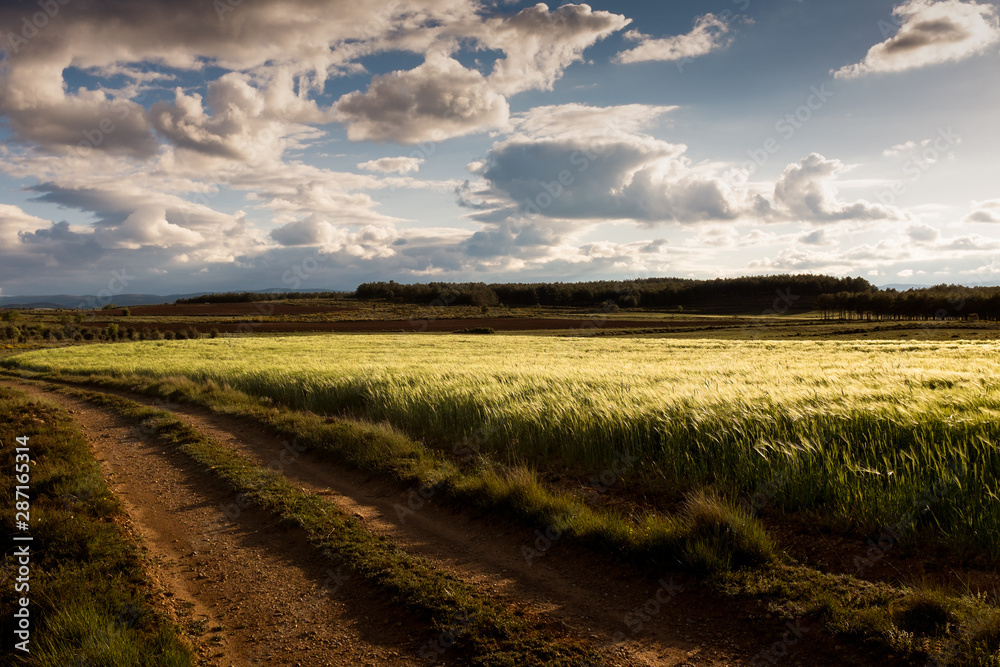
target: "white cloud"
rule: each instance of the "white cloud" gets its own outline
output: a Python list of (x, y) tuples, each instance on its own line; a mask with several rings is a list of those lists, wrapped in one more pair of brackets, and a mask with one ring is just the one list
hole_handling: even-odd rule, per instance
[(385, 157), (356, 164), (358, 168), (373, 172), (394, 173), (405, 174), (417, 172), (424, 161), (424, 159), (416, 157)]
[[(336, 104), (337, 117), (348, 126), (348, 137), (353, 140), (393, 141), (406, 144), (441, 140), (504, 127), (510, 114), (506, 96), (532, 89), (550, 89), (568, 66), (580, 60), (585, 49), (628, 24), (626, 17), (603, 11), (594, 11), (587, 5), (566, 4), (552, 11), (543, 2), (509, 17), (461, 22), (448, 27), (428, 50), (423, 64), (413, 69), (374, 77), (366, 91), (346, 94)], [(505, 55), (496, 61), (488, 78), (476, 69), (466, 68), (450, 55), (459, 42), (472, 40), (477, 48), (499, 50)]]
[(615, 57), (615, 63), (634, 63), (652, 61), (678, 61), (691, 59), (727, 48), (732, 42), (729, 24), (716, 15), (709, 13), (696, 19), (692, 30), (686, 34), (661, 38), (657, 38), (632, 30), (625, 35), (628, 39), (638, 42), (637, 46), (629, 50), (618, 53)]
[(577, 103), (560, 105), (540, 106), (515, 115), (511, 120), (511, 127), (522, 136), (535, 139), (553, 139), (586, 137), (598, 139), (633, 135), (655, 125), (661, 117), (677, 109), (677, 106), (634, 104), (603, 107), (595, 107)]
[(892, 12), (900, 29), (885, 41), (872, 47), (862, 62), (840, 68), (834, 73), (837, 78), (855, 78), (871, 74), (900, 72), (950, 62), (960, 61), (981, 53), (1000, 40), (1000, 23), (997, 18), (997, 8), (992, 4), (961, 0), (910, 0), (896, 7)]
[(510, 95), (530, 89), (550, 89), (568, 66), (582, 59), (584, 50), (600, 40), (630, 24), (629, 18), (606, 11), (594, 11), (587, 4), (565, 4), (551, 11), (547, 5), (539, 3), (508, 18), (493, 18), (485, 20), (481, 25), (468, 31), (484, 48), (501, 50), (505, 57), (496, 61), (488, 82), (494, 89), (506, 95)]
[(907, 216), (898, 209), (861, 200), (849, 203), (840, 200), (835, 178), (846, 168), (841, 161), (813, 153), (797, 163), (789, 165), (775, 184), (774, 193), (776, 215), (807, 222), (828, 222), (850, 220), (903, 219)]
[(476, 202), (466, 196), (462, 204), (479, 211), (472, 217), (485, 222), (528, 216), (569, 220), (632, 220), (648, 224), (671, 221), (686, 223), (715, 220), (733, 220), (745, 215), (764, 215), (769, 204), (740, 186), (733, 186), (722, 174), (728, 165), (694, 164), (685, 155), (687, 146), (665, 142), (639, 132), (670, 108), (635, 105), (595, 108), (576, 104), (536, 109), (518, 116), (512, 124), (519, 130), (494, 146), (477, 171), (486, 183)]
[(363, 259), (384, 258), (393, 257), (396, 253), (392, 243), (398, 238), (398, 233), (392, 227), (382, 226), (366, 225), (355, 231), (312, 216), (304, 220), (294, 221), (272, 231), (270, 236), (282, 246), (319, 246), (324, 253), (343, 253)]
[(932, 243), (938, 240), (940, 236), (940, 230), (925, 224), (915, 224), (907, 227), (906, 232), (907, 236), (914, 242), (920, 244), (925, 244)]
[(428, 54), (424, 63), (413, 70), (394, 72), (373, 78), (367, 91), (348, 93), (334, 105), (339, 119), (347, 125), (349, 138), (354, 141), (371, 140), (381, 142), (392, 141), (407, 144), (441, 140), (501, 127), (507, 124), (509, 109), (506, 99), (489, 85), (481, 73), (464, 67), (456, 60), (444, 54), (432, 52)]
[(193, 246), (205, 241), (204, 237), (198, 232), (170, 222), (166, 219), (166, 209), (155, 206), (142, 206), (129, 214), (123, 222), (115, 228), (106, 232), (106, 236), (112, 242), (107, 245), (135, 249), (145, 245), (154, 245), (160, 247), (167, 247), (176, 245)]
[(27, 213), (17, 206), (6, 204), (0, 204), (0, 238), (5, 249), (10, 247), (18, 242), (19, 234), (25, 232), (31, 232), (50, 226), (50, 222)]
[(883, 156), (890, 157), (906, 153), (912, 153), (922, 146), (926, 146), (930, 144), (931, 140), (924, 140), (918, 144), (916, 141), (911, 140), (903, 143), (894, 145), (883, 151)]
[(806, 245), (819, 246), (827, 246), (836, 244), (829, 236), (826, 229), (818, 229), (806, 234), (801, 235), (798, 239), (798, 242)]
[(1000, 223), (1000, 199), (978, 202), (974, 202), (974, 209), (964, 218), (964, 222), (979, 223)]
[(331, 115), (320, 110), (314, 102), (293, 93), (294, 81), (287, 68), (271, 71), (272, 77), (265, 88), (253, 85), (248, 75), (235, 72), (227, 73), (209, 84), (207, 99), (209, 114), (204, 108), (201, 96), (196, 93), (188, 94), (181, 88), (176, 89), (174, 103), (159, 102), (150, 108), (149, 115), (156, 129), (178, 147), (211, 156), (244, 161), (275, 161), (294, 141), (294, 132), (308, 132), (303, 124), (327, 121)]

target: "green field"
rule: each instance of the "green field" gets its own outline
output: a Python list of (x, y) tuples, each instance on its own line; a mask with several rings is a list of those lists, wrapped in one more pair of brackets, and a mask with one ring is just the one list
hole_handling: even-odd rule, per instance
[(976, 547), (1000, 556), (1000, 507), (997, 478), (1000, 471), (1000, 344), (981, 342), (808, 341), (748, 342), (647, 339), (581, 339), (548, 337), (360, 335), (356, 336), (304, 336), (133, 343), (44, 350), (19, 356), (14, 363), (26, 369), (208, 380), (297, 408), (388, 422), (433, 445), (451, 450), (455, 443), (471, 443), (503, 464), (528, 464), (543, 468), (568, 464), (600, 471), (623, 454), (639, 457), (641, 475), (659, 490), (676, 492), (711, 486), (732, 497), (746, 498), (766, 488), (768, 504), (788, 510), (812, 511), (862, 530), (875, 530), (908, 516), (957, 548)]

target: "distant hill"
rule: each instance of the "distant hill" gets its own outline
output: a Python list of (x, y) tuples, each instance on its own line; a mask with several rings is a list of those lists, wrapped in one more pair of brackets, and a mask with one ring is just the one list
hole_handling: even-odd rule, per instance
[[(19, 308), (98, 309), (107, 304), (113, 303), (118, 306), (153, 305), (167, 303), (173, 303), (179, 299), (188, 299), (210, 294), (210, 292), (201, 292), (197, 293), (163, 295), (145, 294), (120, 294), (109, 297), (101, 297), (94, 295), (32, 295), (0, 297), (0, 308)], [(289, 292), (287, 288), (270, 288), (261, 290), (251, 290), (256, 293), (271, 293)], [(298, 290), (302, 292), (321, 292), (326, 290)]]

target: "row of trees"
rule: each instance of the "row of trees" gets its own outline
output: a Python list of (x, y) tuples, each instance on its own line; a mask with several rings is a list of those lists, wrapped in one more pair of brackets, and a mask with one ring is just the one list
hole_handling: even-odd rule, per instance
[(985, 320), (1000, 321), (1000, 287), (970, 287), (942, 284), (933, 287), (907, 290), (902, 292), (893, 289), (871, 292), (844, 292), (823, 295), (816, 300), (816, 309), (821, 311), (826, 319), (871, 320)]
[[(513, 306), (565, 306), (606, 309), (610, 305), (620, 308), (682, 309), (705, 313), (777, 314), (818, 310), (828, 319), (855, 320), (898, 320), (969, 319), (1000, 320), (1000, 287), (969, 287), (945, 284), (902, 291), (892, 289), (880, 290), (863, 278), (839, 278), (821, 275), (799, 274), (704, 280), (664, 278), (566, 283), (451, 283), (441, 282), (410, 284), (387, 281), (364, 283), (352, 295), (359, 299), (430, 305)], [(344, 298), (344, 292), (251, 293), (244, 292), (210, 295), (181, 300), (177, 303), (215, 303), (264, 301), (291, 298)]]
[(207, 304), (230, 303), (249, 303), (271, 301), (278, 301), (288, 299), (324, 299), (343, 298), (346, 294), (342, 292), (327, 292), (266, 292), (262, 293), (256, 292), (235, 292), (208, 294), (194, 297), (177, 299), (175, 304)]
[(800, 275), (759, 276), (728, 279), (700, 280), (665, 278), (640, 279), (628, 281), (599, 281), (572, 283), (448, 283), (402, 284), (391, 281), (360, 284), (355, 293), (359, 299), (377, 299), (408, 303), (425, 303), (437, 302), (449, 305), (494, 306), (500, 304), (511, 306), (556, 306), (597, 307), (611, 303), (623, 308), (643, 307), (656, 308), (691, 308), (704, 312), (736, 312), (759, 313), (774, 308), (777, 301), (782, 305), (779, 312), (813, 310), (818, 296), (842, 292), (870, 292), (878, 290), (863, 278), (840, 278), (804, 274)]

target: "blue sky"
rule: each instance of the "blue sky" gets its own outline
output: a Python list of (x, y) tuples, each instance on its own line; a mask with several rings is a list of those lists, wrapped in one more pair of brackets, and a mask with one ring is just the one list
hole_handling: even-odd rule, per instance
[(314, 0), (69, 3), (24, 0), (0, 4), (0, 294), (95, 293), (124, 272), (124, 291), (166, 293), (278, 287), (348, 290), (367, 280), (575, 280), (663, 276), (702, 277), (808, 272), (863, 276), (877, 284), (1000, 283), (1000, 134), (995, 130), (1000, 104), (1000, 27), (997, 3), (969, 0), (845, 1), (796, 0), (645, 3), (542, 4), (461, 0), (322, 2)]

